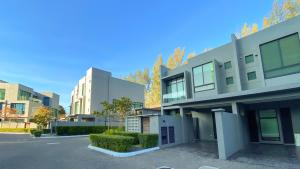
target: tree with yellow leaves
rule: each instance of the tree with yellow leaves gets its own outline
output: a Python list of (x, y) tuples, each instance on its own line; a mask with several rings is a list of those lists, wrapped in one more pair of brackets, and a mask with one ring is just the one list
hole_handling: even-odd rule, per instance
[(253, 25), (252, 23), (251, 33), (255, 33), (258, 32), (258, 25), (259, 24), (255, 23)]
[(176, 67), (174, 59), (172, 55), (170, 56), (169, 57), (167, 63), (167, 67), (170, 69), (174, 69)]
[(289, 19), (294, 17), (298, 15), (300, 11), (300, 0), (297, 1), (287, 0), (283, 2), (282, 8), (284, 15), (285, 19)]
[(160, 68), (163, 63), (162, 56), (163, 55), (159, 55), (159, 56), (155, 63), (153, 67), (153, 71), (152, 84), (151, 86), (149, 99), (145, 105), (148, 105), (150, 107), (159, 107), (161, 103), (161, 81)]
[(52, 115), (51, 115), (52, 113), (49, 108), (43, 106), (39, 107), (35, 112), (34, 115), (33, 120), (38, 126), (38, 128), (46, 128), (51, 119)]
[(195, 55), (196, 57), (196, 53), (194, 52), (190, 53), (189, 53), (187, 57), (187, 60), (183, 63), (188, 64), (188, 60), (194, 57)]
[(263, 22), (263, 28), (266, 28), (270, 26), (270, 23), (268, 18), (266, 17), (264, 17)]
[(241, 37), (244, 37), (249, 35), (250, 33), (250, 29), (247, 23), (244, 23), (244, 24), (241, 31)]

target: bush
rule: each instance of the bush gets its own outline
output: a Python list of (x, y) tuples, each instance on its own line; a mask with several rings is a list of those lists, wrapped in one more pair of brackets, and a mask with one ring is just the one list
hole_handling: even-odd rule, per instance
[(30, 129), (20, 128), (0, 128), (0, 132), (16, 132), (25, 133), (23, 132), (27, 133), (31, 130)]
[(36, 129), (31, 129), (30, 131), (31, 135), (34, 135), (34, 132), (38, 130)]
[(121, 132), (115, 131), (117, 132), (112, 133), (112, 135), (116, 135), (125, 136), (133, 137), (134, 139), (133, 145), (134, 143), (134, 145), (139, 144), (139, 138), (138, 137), (139, 133), (131, 132)]
[(41, 137), (42, 133), (42, 131), (40, 130), (35, 130), (34, 132), (33, 130), (33, 135), (36, 137)]
[(132, 147), (134, 140), (134, 138), (126, 136), (113, 135), (101, 134), (91, 134), (90, 137), (90, 141), (92, 145), (98, 147), (108, 149), (113, 151), (122, 152), (126, 152)]
[(51, 133), (51, 129), (42, 129), (42, 133), (44, 134), (48, 134)]
[(158, 135), (156, 134), (139, 134), (138, 136), (140, 145), (145, 148), (147, 148), (156, 147), (158, 143)]
[(102, 133), (106, 130), (106, 126), (57, 126), (56, 129), (57, 129), (56, 134), (60, 136), (67, 135), (82, 135), (91, 134)]

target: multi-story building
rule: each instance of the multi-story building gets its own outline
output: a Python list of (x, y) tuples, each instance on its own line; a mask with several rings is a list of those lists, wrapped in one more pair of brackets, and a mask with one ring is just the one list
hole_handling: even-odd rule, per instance
[(165, 66), (161, 67), (162, 114), (170, 117), (174, 117), (172, 121), (162, 120), (160, 131), (160, 144), (165, 145), (171, 145), (191, 142), (197, 140), (207, 140), (214, 141), (218, 144), (219, 158), (225, 159), (251, 143), (264, 143), (300, 146), (300, 68), (300, 43), (299, 39), (300, 29), (300, 16), (280, 23), (248, 36), (239, 39), (233, 34), (229, 43), (201, 54), (189, 60), (187, 64), (169, 71)]
[(0, 81), (0, 101), (1, 119), (4, 120), (5, 112), (3, 111), (6, 105), (9, 109), (16, 110), (13, 117), (20, 122), (28, 122), (33, 116), (36, 109), (42, 106), (45, 106), (55, 110), (58, 110), (59, 106), (59, 95), (56, 94), (51, 92), (44, 92), (40, 93), (36, 92), (31, 88), (23, 85), (21, 84), (17, 84), (9, 83), (4, 81)]
[(81, 114), (85, 114), (90, 115), (96, 111), (100, 112), (104, 109), (100, 103), (106, 101), (111, 103), (114, 99), (118, 99), (122, 97), (126, 97), (131, 99), (135, 104), (144, 104), (144, 86), (139, 84), (134, 83), (124, 80), (112, 77), (112, 74), (109, 72), (94, 68), (87, 69), (86, 75), (80, 79), (78, 84), (75, 87), (71, 94), (71, 107), (70, 111), (72, 115)]

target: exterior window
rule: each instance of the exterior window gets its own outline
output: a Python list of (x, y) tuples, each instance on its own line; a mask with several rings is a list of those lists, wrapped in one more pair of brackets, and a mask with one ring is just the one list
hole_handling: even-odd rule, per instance
[(296, 34), (290, 35), (289, 36), (272, 41), (265, 44), (260, 45), (260, 48), (263, 65), (264, 72), (265, 78), (272, 78), (300, 72), (300, 45), (299, 36), (297, 32)]
[(75, 114), (79, 114), (79, 111), (78, 102), (75, 102)]
[(26, 91), (20, 90), (19, 89), (18, 96), (18, 100), (29, 100), (31, 96), (31, 93)]
[(215, 86), (214, 81), (214, 67), (213, 62), (211, 62), (206, 64), (193, 68), (193, 74), (194, 84), (194, 88), (195, 92), (199, 92), (201, 91), (214, 89)]
[(247, 73), (247, 77), (248, 81), (253, 80), (254, 80), (258, 77), (256, 77), (256, 73), (254, 70), (253, 72), (249, 72)]
[(5, 89), (0, 89), (0, 100), (5, 100)]
[(178, 100), (181, 100), (186, 98), (185, 94), (184, 81), (183, 77), (181, 77), (179, 78), (170, 80), (166, 82), (166, 94), (163, 96), (164, 102), (170, 102)]
[(232, 67), (231, 61), (227, 61), (229, 62), (225, 62), (224, 65), (225, 70), (233, 68)]
[(251, 55), (245, 56), (245, 62), (246, 64), (254, 62), (254, 57), (252, 53)]
[(43, 105), (46, 106), (50, 106), (50, 98), (48, 97), (44, 97), (43, 100)]
[(133, 102), (132, 105), (133, 109), (139, 109), (143, 108), (143, 103), (139, 102)]
[(21, 115), (25, 114), (25, 104), (23, 103), (11, 103), (11, 108), (15, 109), (17, 114)]
[(226, 85), (230, 85), (234, 83), (233, 77), (232, 76), (230, 77), (226, 77)]

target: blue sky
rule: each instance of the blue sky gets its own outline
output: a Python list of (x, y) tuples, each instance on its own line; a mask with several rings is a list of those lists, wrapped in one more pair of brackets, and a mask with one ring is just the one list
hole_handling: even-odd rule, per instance
[(230, 35), (239, 31), (243, 24), (257, 22), (261, 26), (263, 16), (268, 15), (271, 9), (273, 0), (252, 0), (244, 1), (236, 0), (204, 1), (147, 0), (109, 0), (105, 1), (95, 0), (55, 0), (49, 1), (31, 0), (23, 1), (8, 0), (10, 1), (1, 1), (0, 10), (0, 79), (29, 86), (38, 91), (53, 91), (61, 95), (61, 104), (65, 107), (69, 105), (70, 92), (89, 67), (97, 67), (112, 72), (114, 77), (122, 77), (138, 69), (151, 68), (158, 55), (162, 53), (165, 63), (176, 47), (182, 47), (186, 49), (186, 53), (193, 52), (200, 53), (206, 48), (214, 48), (230, 41)]

